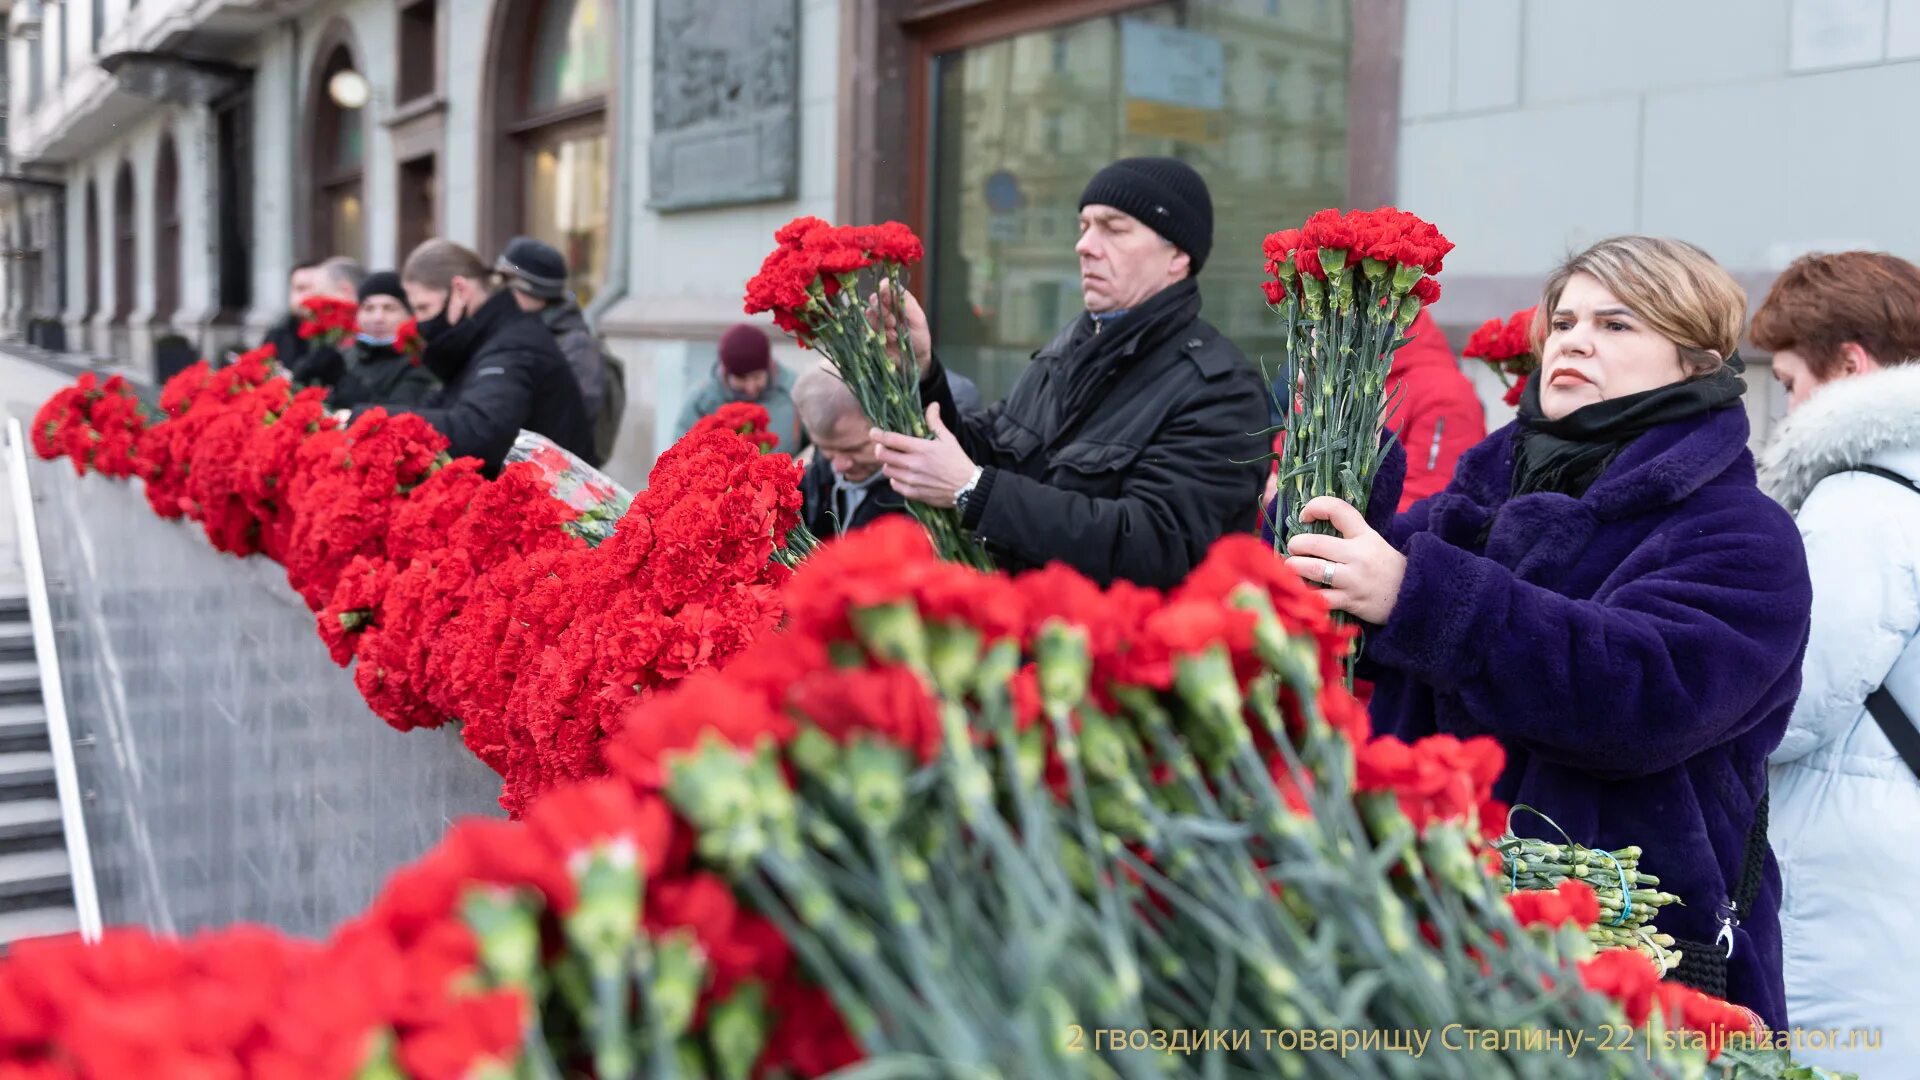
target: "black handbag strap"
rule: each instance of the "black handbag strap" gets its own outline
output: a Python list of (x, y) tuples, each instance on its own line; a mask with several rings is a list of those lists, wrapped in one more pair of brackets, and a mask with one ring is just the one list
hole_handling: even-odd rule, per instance
[(1920, 779), (1920, 730), (1883, 685), (1867, 696), (1865, 704), (1867, 709), (1899, 755), (1916, 777)]
[(1920, 483), (1897, 471), (1873, 464), (1859, 464), (1839, 471), (1845, 472), (1859, 472), (1877, 476), (1900, 484), (1920, 494)]

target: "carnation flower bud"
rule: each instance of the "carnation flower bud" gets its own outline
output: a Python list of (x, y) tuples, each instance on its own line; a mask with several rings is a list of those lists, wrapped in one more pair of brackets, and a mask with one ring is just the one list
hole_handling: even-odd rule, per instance
[(489, 886), (468, 888), (459, 908), (463, 920), (476, 937), (481, 964), (502, 984), (523, 987), (532, 986), (541, 969), (540, 932), (534, 904), (522, 891)]
[(584, 957), (596, 975), (615, 978), (625, 966), (639, 924), (642, 884), (631, 839), (602, 843), (569, 859), (569, 870), (578, 887), (578, 902), (561, 922), (570, 944)]
[[(1207, 743), (1218, 753), (1224, 754), (1239, 743), (1249, 739), (1242, 713), (1243, 703), (1231, 662), (1224, 646), (1215, 643), (1200, 654), (1177, 657), (1174, 666), (1174, 689), (1184, 703), (1196, 713), (1202, 730), (1208, 734)], [(1197, 745), (1194, 751), (1205, 760), (1217, 760)]]
[(943, 621), (927, 625), (925, 629), (930, 673), (936, 688), (948, 699), (958, 700), (966, 696), (981, 658), (982, 635), (974, 628), (964, 623)]
[(861, 819), (880, 832), (889, 831), (898, 820), (905, 806), (908, 759), (904, 750), (873, 739), (861, 738), (848, 747), (845, 756), (845, 781), (854, 810)]
[(1034, 643), (1034, 656), (1042, 700), (1048, 711), (1065, 712), (1084, 700), (1093, 671), (1086, 629), (1051, 619), (1041, 630)]
[(745, 1080), (753, 1075), (753, 1067), (764, 1049), (769, 1029), (765, 989), (758, 981), (747, 981), (742, 983), (729, 998), (711, 1010), (707, 1025), (708, 1040), (713, 1049), (719, 1077), (725, 1080)]
[(653, 941), (648, 996), (656, 1037), (670, 1042), (684, 1033), (692, 1021), (708, 965), (697, 947), (691, 930), (675, 930)]
[(761, 806), (749, 777), (747, 763), (740, 752), (705, 737), (698, 752), (673, 763), (667, 789), (668, 797), (700, 832), (698, 843), (700, 853), (726, 869), (745, 868), (766, 849), (768, 838), (760, 816)]

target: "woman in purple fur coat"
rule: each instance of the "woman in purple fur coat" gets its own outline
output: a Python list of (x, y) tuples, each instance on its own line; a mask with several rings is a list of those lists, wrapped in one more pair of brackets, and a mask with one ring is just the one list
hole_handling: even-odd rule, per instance
[[(1341, 535), (1294, 537), (1288, 565), (1326, 588), (1328, 602), (1367, 624), (1362, 673), (1376, 684), (1370, 710), (1376, 732), (1410, 740), (1433, 733), (1495, 736), (1508, 754), (1497, 797), (1540, 809), (1580, 843), (1604, 850), (1641, 845), (1641, 866), (1684, 902), (1659, 911), (1657, 926), (1682, 941), (1683, 962), (1671, 975), (1752, 1009), (1774, 1029), (1785, 1024), (1779, 927), (1780, 876), (1765, 839), (1766, 765), (1795, 704), (1812, 605), (1808, 569), (1794, 520), (1757, 487), (1736, 348), (1747, 308), (1742, 288), (1704, 252), (1678, 241), (1644, 237), (1607, 239), (1569, 261), (1548, 278), (1533, 331), (1543, 368), (1528, 385), (1517, 419), (1465, 454), (1449, 487), (1394, 517), (1365, 518), (1349, 504), (1323, 496), (1304, 507), (1305, 520), (1328, 520)], [(1391, 455), (1370, 505), (1394, 507), (1405, 456)], [(1521, 831), (1558, 838), (1539, 821), (1522, 817)]]

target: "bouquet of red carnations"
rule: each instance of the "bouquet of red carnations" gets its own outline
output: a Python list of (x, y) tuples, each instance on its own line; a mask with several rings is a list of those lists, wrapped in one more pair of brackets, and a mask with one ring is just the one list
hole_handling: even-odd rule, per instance
[(400, 324), (396, 332), (396, 348), (416, 366), (423, 362), (425, 342), (418, 328), (417, 320), (410, 317)]
[(1285, 363), (1274, 384), (1283, 416), (1278, 489), (1285, 511), (1274, 534), (1278, 549), (1300, 531), (1330, 531), (1322, 522), (1310, 528), (1300, 522), (1301, 508), (1313, 497), (1331, 494), (1365, 512), (1384, 447), (1379, 437), (1389, 407), (1384, 386), (1394, 355), (1421, 307), (1437, 301), (1440, 290), (1434, 277), (1452, 245), (1434, 226), (1406, 212), (1386, 206), (1372, 211), (1322, 210), (1309, 217), (1302, 228), (1279, 231), (1265, 238), (1267, 301), (1282, 318)]
[(689, 430), (688, 434), (711, 430), (731, 431), (758, 445), (763, 453), (775, 451), (779, 442), (779, 436), (767, 429), (771, 418), (764, 407), (748, 402), (728, 402), (712, 413), (700, 418)]
[(1528, 379), (1538, 370), (1540, 361), (1532, 343), (1531, 330), (1537, 308), (1530, 307), (1515, 312), (1504, 322), (1497, 318), (1487, 320), (1470, 337), (1462, 352), (1465, 357), (1482, 360), (1497, 374), (1507, 389), (1504, 399), (1508, 406), (1517, 406)]
[(306, 340), (314, 340), (329, 346), (337, 346), (341, 341), (357, 332), (357, 317), (358, 305), (352, 301), (327, 295), (315, 295), (302, 302), (301, 311), (304, 317), (297, 328), (299, 337)]
[(102, 382), (94, 373), (84, 373), (73, 386), (61, 389), (38, 410), (31, 425), (31, 439), (37, 454), (46, 459), (65, 454), (78, 475), (91, 470), (116, 478), (130, 477), (135, 471), (137, 445), (151, 418), (147, 407), (136, 397), (122, 376), (114, 375)]
[[(917, 361), (903, 332), (896, 341), (878, 325), (905, 326), (903, 270), (923, 257), (922, 244), (910, 229), (894, 221), (877, 226), (832, 226), (816, 218), (802, 216), (775, 233), (776, 247), (747, 286), (745, 310), (750, 314), (771, 312), (777, 325), (827, 357), (875, 427), (930, 438), (919, 390)], [(942, 556), (979, 569), (992, 565), (983, 547), (962, 528), (958, 512), (912, 503), (909, 510), (927, 529)]]

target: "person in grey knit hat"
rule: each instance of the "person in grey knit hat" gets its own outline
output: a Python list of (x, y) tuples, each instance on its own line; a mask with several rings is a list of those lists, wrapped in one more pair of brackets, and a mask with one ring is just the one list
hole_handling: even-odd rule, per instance
[(625, 404), (624, 372), (589, 325), (573, 293), (568, 289), (569, 271), (565, 258), (556, 248), (532, 237), (521, 236), (513, 238), (495, 262), (494, 271), (506, 282), (521, 310), (538, 315), (552, 332), (577, 381), (586, 410), (594, 425), (595, 453), (602, 462), (608, 460)]
[(920, 369), (932, 440), (875, 430), (876, 453), (893, 488), (906, 498), (937, 507), (953, 507), (1003, 569), (1019, 570), (1062, 561), (1103, 585), (1119, 579), (1159, 588), (1179, 583), (1221, 535), (1255, 527), (1269, 420), (1263, 381), (1236, 346), (1200, 316), (1201, 300), (1195, 279), (1212, 252), (1214, 219), (1208, 185), (1190, 166), (1173, 158), (1128, 158), (1094, 174), (1080, 196), (1078, 254), (1085, 310), (1038, 353), (1005, 400), (980, 413), (956, 411), (949, 375), (937, 358), (925, 315), (912, 295), (902, 297), (905, 326), (877, 313), (892, 341), (906, 335)]

